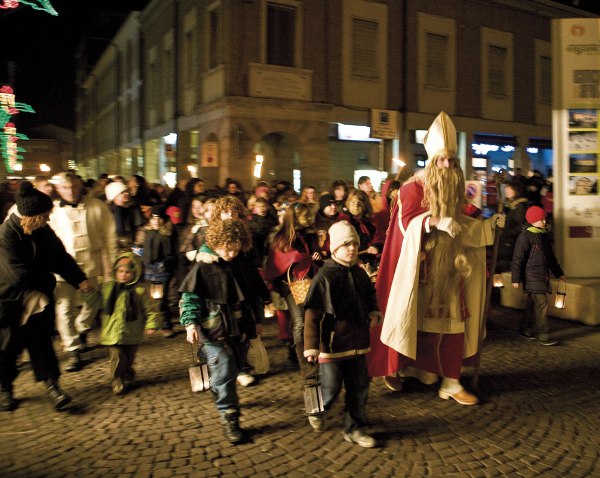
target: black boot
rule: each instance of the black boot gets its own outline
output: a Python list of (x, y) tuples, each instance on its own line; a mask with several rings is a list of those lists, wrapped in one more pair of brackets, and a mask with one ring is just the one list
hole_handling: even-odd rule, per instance
[(10, 411), (15, 410), (18, 406), (17, 401), (13, 398), (12, 387), (6, 386), (0, 386), (0, 411)]
[(80, 340), (81, 344), (81, 350), (82, 352), (89, 351), (87, 336), (88, 335), (87, 332), (81, 332), (79, 335)]
[(80, 350), (76, 350), (71, 352), (69, 358), (65, 367), (65, 372), (77, 372), (83, 368), (83, 363), (81, 359)]
[(71, 398), (62, 391), (58, 384), (57, 380), (49, 379), (45, 381), (45, 383), (48, 391), (48, 395), (52, 402), (54, 407), (58, 411), (62, 411), (66, 405), (67, 405), (71, 402)]
[(222, 420), (224, 428), (224, 432), (225, 436), (230, 443), (237, 444), (242, 440), (243, 436), (242, 431), (239, 425), (239, 411), (234, 409), (226, 411), (224, 416)]

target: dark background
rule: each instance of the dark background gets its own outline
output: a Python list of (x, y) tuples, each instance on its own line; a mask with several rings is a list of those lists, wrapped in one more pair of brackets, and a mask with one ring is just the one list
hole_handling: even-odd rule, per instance
[[(143, 10), (151, 0), (50, 0), (59, 15), (54, 16), (26, 5), (14, 10), (0, 10), (0, 38), (3, 44), (0, 50), (0, 82), (10, 82), (14, 88), (17, 102), (26, 103), (33, 107), (35, 114), (23, 113), (12, 118), (19, 130), (26, 133), (30, 127), (51, 123), (74, 131), (75, 85), (75, 52), (78, 44), (85, 37), (89, 49), (88, 66), (92, 67), (128, 15), (133, 10)], [(600, 15), (600, 0), (565, 0), (558, 2), (595, 13)], [(9, 68), (9, 62), (13, 62), (14, 68)]]
[(0, 50), (0, 82), (10, 82), (13, 87), (16, 101), (31, 105), (36, 113), (20, 113), (12, 118), (20, 132), (27, 132), (28, 128), (51, 123), (74, 131), (75, 86), (75, 52), (80, 41), (87, 37), (86, 43), (92, 47), (86, 51), (97, 53), (88, 60), (89, 67), (93, 65), (132, 10), (142, 10), (149, 4), (149, 0), (51, 0), (52, 5), (59, 15), (55, 16), (23, 4), (17, 9), (0, 9), (0, 38), (3, 44)]

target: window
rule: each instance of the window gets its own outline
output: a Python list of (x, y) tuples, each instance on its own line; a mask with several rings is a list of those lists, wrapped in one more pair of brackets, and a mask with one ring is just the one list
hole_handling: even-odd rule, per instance
[(187, 86), (193, 82), (194, 72), (194, 45), (193, 32), (189, 31), (185, 33), (184, 42), (184, 81)]
[(377, 53), (378, 39), (378, 28), (379, 26), (377, 22), (365, 20), (357, 18), (352, 18), (352, 29), (351, 70), (351, 74), (356, 77), (366, 79), (378, 79)]
[(293, 67), (295, 64), (295, 52), (296, 10), (294, 7), (269, 3), (267, 10), (267, 49), (266, 60), (268, 64)]
[(148, 96), (147, 100), (149, 108), (156, 108), (156, 94), (155, 90), (156, 80), (156, 65), (153, 61), (148, 64), (147, 92)]
[(425, 76), (425, 84), (430, 87), (439, 88), (449, 88), (448, 70), (448, 66), (447, 62), (448, 58), (449, 36), (432, 33), (426, 33), (426, 53)]
[(550, 105), (552, 100), (552, 67), (551, 58), (546, 56), (541, 56), (540, 58), (539, 97), (540, 103)]
[(212, 69), (218, 66), (222, 63), (221, 44), (221, 17), (219, 9), (216, 7), (209, 11), (208, 18), (209, 35), (208, 42), (209, 47), (208, 58), (209, 62), (208, 67)]
[(492, 45), (488, 45), (488, 94), (494, 96), (503, 96), (507, 95), (506, 88), (505, 72), (507, 67), (506, 62), (508, 54), (507, 49), (499, 46)]
[(163, 97), (170, 97), (174, 89), (174, 75), (173, 52), (171, 49), (165, 49), (163, 55), (163, 74), (162, 79), (164, 88), (163, 93)]

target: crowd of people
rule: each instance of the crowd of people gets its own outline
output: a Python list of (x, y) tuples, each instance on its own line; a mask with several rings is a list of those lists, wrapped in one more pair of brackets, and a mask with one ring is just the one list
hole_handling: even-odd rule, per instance
[[(525, 282), (526, 244), (519, 246), (521, 265), (513, 265), (512, 251), (530, 214), (517, 179), (505, 188), (510, 207), (508, 216), (497, 214), (487, 219), (466, 216), (463, 174), (457, 159), (456, 134), (451, 119), (442, 112), (432, 125), (425, 140), (429, 160), (424, 170), (414, 175), (387, 179), (378, 194), (367, 176), (359, 178), (356, 188), (338, 179), (325, 192), (307, 184), (297, 193), (287, 181), (259, 182), (252, 191), (245, 191), (238, 180), (228, 179), (223, 187), (206, 188), (201, 178), (181, 179), (173, 189), (147, 183), (142, 176), (121, 177), (104, 175), (95, 181), (85, 181), (73, 171), (64, 171), (53, 179), (41, 176), (32, 181), (12, 182), (2, 191), (0, 247), (0, 409), (13, 411), (18, 405), (13, 389), (19, 355), (26, 347), (36, 381), (43, 381), (56, 410), (63, 410), (72, 399), (59, 386), (60, 369), (52, 341), (56, 329), (68, 358), (62, 369), (73, 374), (82, 369), (91, 329), (100, 328), (99, 344), (108, 347), (111, 392), (122, 395), (135, 378), (134, 359), (145, 333), (160, 332), (167, 340), (175, 336), (174, 324), (185, 326), (187, 342), (200, 345), (198, 357), (209, 363), (211, 391), (228, 440), (234, 444), (243, 440), (237, 386), (248, 386), (257, 381), (247, 360), (250, 340), (262, 334), (265, 310), (272, 311), (278, 323), (278, 339), (289, 348), (288, 359), (297, 366), (305, 392), (321, 386), (324, 407), (308, 414), (308, 424), (317, 431), (325, 426), (324, 418), (344, 386), (346, 391), (343, 439), (363, 447), (376, 447), (376, 441), (365, 432), (367, 394), (372, 377), (382, 377), (387, 387), (398, 392), (407, 376), (432, 384), (441, 379), (438, 395), (464, 405), (475, 405), (479, 399), (461, 385), (460, 376), (465, 367), (476, 363), (481, 351), (483, 312), (486, 294), (486, 248), (506, 222), (498, 265), (513, 270), (514, 283)], [(524, 322), (523, 333), (534, 338), (536, 324), (546, 342), (549, 332), (540, 317)], [(533, 225), (541, 232), (539, 211), (535, 210)], [(543, 236), (530, 231), (529, 245)], [(552, 271), (563, 276), (557, 262), (552, 261)]]

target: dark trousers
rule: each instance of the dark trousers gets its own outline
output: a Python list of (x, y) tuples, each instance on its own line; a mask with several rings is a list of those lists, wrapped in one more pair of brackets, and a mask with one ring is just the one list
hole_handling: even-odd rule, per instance
[(57, 380), (60, 375), (58, 360), (51, 340), (54, 333), (54, 303), (47, 305), (43, 312), (30, 316), (26, 324), (22, 325), (15, 324), (0, 328), (0, 384), (3, 388), (12, 389), (12, 384), (18, 374), (16, 362), (23, 349), (27, 349), (36, 381), (50, 380)]
[(172, 330), (173, 328), (171, 318), (171, 314), (169, 305), (170, 299), (169, 293), (172, 277), (162, 284), (163, 291), (163, 295), (160, 301), (160, 310), (163, 330)]
[(355, 358), (333, 362), (320, 364), (320, 377), (325, 411), (330, 409), (340, 393), (343, 384), (346, 390), (345, 401), (344, 432), (348, 433), (365, 426), (367, 422), (365, 407), (370, 383), (365, 356), (360, 355)]
[(526, 293), (526, 316), (521, 325), (521, 332), (524, 332), (536, 335), (539, 340), (544, 341), (549, 339), (549, 330), (547, 314), (548, 312), (548, 295), (545, 293)]
[(294, 347), (300, 368), (301, 377), (305, 383), (309, 383), (314, 382), (318, 374), (319, 366), (317, 363), (309, 363), (304, 356), (304, 307), (295, 303), (294, 299), (291, 293), (285, 298), (291, 318), (292, 326), (292, 332), (294, 344)]
[(135, 345), (115, 345), (109, 346), (110, 364), (110, 379), (121, 378), (126, 378), (131, 380), (135, 377), (135, 372), (133, 368), (133, 364), (138, 347), (136, 343)]

